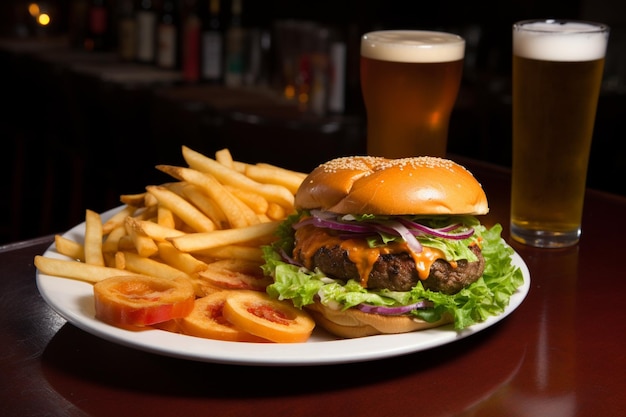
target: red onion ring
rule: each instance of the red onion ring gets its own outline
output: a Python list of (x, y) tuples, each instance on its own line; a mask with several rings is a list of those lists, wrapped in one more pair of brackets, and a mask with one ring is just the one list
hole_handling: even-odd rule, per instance
[(367, 304), (360, 304), (354, 307), (359, 310), (366, 313), (378, 314), (383, 315), (403, 315), (408, 313), (414, 310), (431, 308), (435, 305), (430, 301), (423, 300), (409, 305), (401, 306), (394, 306), (390, 307), (386, 306), (375, 306)]

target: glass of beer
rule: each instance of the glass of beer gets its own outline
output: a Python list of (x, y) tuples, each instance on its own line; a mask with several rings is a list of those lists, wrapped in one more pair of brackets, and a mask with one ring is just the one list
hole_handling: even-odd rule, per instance
[(588, 163), (610, 27), (600, 23), (554, 20), (531, 20), (513, 24), (513, 85), (512, 90), (513, 106), (513, 141), (511, 223), (511, 234), (513, 239), (532, 246), (554, 248), (572, 246), (579, 242)]
[(424, 155), (444, 157), (447, 149), (449, 119), (457, 97), (461, 81), (465, 48), (465, 40), (458, 35), (442, 32), (411, 30), (373, 31), (362, 36), (360, 71), (362, 93), (367, 115), (367, 154), (391, 158), (408, 157)]

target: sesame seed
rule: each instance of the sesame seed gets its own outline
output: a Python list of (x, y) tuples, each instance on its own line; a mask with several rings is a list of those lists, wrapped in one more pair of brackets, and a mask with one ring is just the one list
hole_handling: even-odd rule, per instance
[(441, 168), (451, 170), (456, 164), (450, 160), (434, 157), (424, 156), (408, 158), (388, 159), (383, 157), (361, 156), (355, 156), (351, 157), (342, 157), (331, 160), (321, 165), (320, 168), (326, 173), (333, 173), (344, 170), (354, 170), (365, 171), (367, 175), (377, 171), (397, 167), (401, 170), (408, 166), (415, 168), (423, 167), (430, 168)]

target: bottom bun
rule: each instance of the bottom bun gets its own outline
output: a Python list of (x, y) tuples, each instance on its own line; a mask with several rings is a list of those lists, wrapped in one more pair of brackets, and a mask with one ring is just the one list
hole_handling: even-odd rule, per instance
[(343, 310), (336, 310), (328, 307), (318, 302), (305, 306), (313, 317), (316, 323), (332, 334), (344, 338), (355, 338), (381, 334), (395, 334), (412, 332), (441, 326), (452, 322), (452, 317), (447, 315), (438, 321), (430, 323), (420, 319), (406, 316), (386, 316), (378, 314), (365, 313), (354, 308)]

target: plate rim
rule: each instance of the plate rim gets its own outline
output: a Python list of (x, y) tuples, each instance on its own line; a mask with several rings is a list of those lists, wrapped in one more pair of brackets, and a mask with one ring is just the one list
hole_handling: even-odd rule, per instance
[[(317, 325), (311, 338), (305, 343), (289, 344), (234, 342), (207, 339), (155, 329), (135, 331), (118, 328), (93, 318), (93, 293), (89, 290), (93, 284), (69, 278), (51, 276), (36, 271), (36, 282), (38, 290), (43, 299), (54, 311), (68, 322), (86, 332), (113, 343), (155, 354), (193, 361), (254, 366), (304, 366), (341, 364), (382, 359), (416, 352), (452, 343), (491, 327), (505, 318), (518, 308), (527, 296), (530, 288), (530, 272), (522, 257), (513, 249), (512, 262), (522, 270), (524, 282), (512, 295), (504, 312), (497, 316), (492, 316), (481, 322), (459, 331), (454, 330), (452, 324), (416, 332), (388, 335), (378, 335), (352, 339), (335, 338)], [(75, 226), (61, 235), (67, 238), (80, 241), (84, 234), (84, 222)], [(42, 255), (60, 259), (70, 259), (56, 252), (54, 241)], [(101, 218), (106, 219), (125, 206), (120, 206), (102, 213)], [(92, 305), (88, 304), (90, 294)]]

